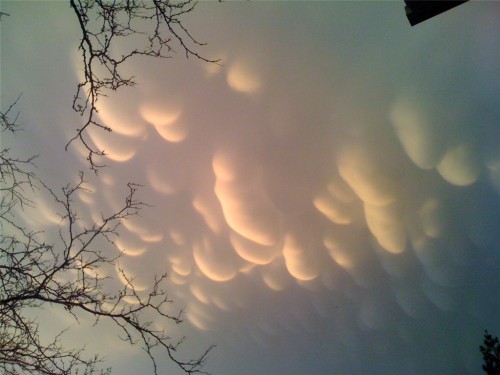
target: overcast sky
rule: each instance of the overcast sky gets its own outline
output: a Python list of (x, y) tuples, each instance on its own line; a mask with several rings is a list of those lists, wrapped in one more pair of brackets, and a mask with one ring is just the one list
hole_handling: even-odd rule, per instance
[[(218, 345), (206, 368), (214, 374), (233, 375), (286, 374), (383, 375), (480, 374), (481, 356), (478, 349), (484, 329), (500, 335), (500, 105), (499, 50), (500, 8), (496, 2), (472, 1), (412, 28), (404, 16), (404, 2), (203, 2), (184, 20), (190, 31), (208, 45), (199, 49), (206, 57), (221, 58), (222, 67), (185, 58), (181, 51), (170, 60), (136, 60), (125, 68), (138, 79), (138, 87), (125, 89), (100, 102), (100, 116), (115, 132), (90, 131), (92, 142), (107, 151), (106, 167), (97, 178), (88, 173), (94, 193), (81, 194), (81, 216), (86, 220), (118, 206), (128, 180), (144, 184), (140, 196), (153, 206), (127, 222), (116, 245), (126, 253), (120, 263), (145, 289), (153, 274), (169, 269), (172, 298), (187, 308), (186, 323), (172, 333), (188, 335), (184, 353), (194, 355), (211, 343)], [(2, 2), (2, 10), (11, 15), (1, 20), (2, 109), (22, 92), (20, 121), (26, 130), (17, 140), (2, 140), (2, 147), (12, 146), (24, 154), (38, 154), (39, 175), (53, 187), (64, 185), (88, 167), (78, 144), (65, 153), (64, 146), (81, 121), (70, 109), (80, 66), (76, 49), (79, 35), (75, 18), (66, 2)], [(116, 374), (148, 374), (152, 368), (142, 352), (117, 343), (112, 328), (95, 330), (74, 326), (69, 335), (75, 343), (87, 343), (89, 351), (106, 354)], [(46, 228), (48, 238), (59, 225), (50, 202), (40, 195), (37, 210), (23, 217), (29, 226)], [(161, 373), (177, 373), (165, 361)], [(56, 310), (38, 314), (44, 315), (60, 316)]]

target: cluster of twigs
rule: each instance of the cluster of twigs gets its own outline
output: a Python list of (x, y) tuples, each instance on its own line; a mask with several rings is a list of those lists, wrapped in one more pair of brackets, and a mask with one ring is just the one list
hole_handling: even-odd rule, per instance
[[(132, 58), (142, 56), (158, 58), (170, 58), (176, 45), (189, 57), (193, 57), (206, 62), (215, 63), (219, 61), (207, 58), (197, 52), (196, 48), (205, 45), (192, 36), (183, 23), (183, 16), (193, 11), (197, 1), (193, 0), (172, 1), (168, 0), (70, 0), (70, 5), (76, 15), (81, 32), (81, 40), (78, 47), (81, 54), (83, 80), (78, 84), (72, 108), (84, 118), (83, 125), (77, 129), (75, 136), (66, 144), (66, 150), (74, 140), (79, 140), (85, 147), (90, 168), (96, 172), (102, 165), (98, 163), (97, 158), (104, 155), (104, 151), (95, 147), (86, 135), (87, 128), (93, 126), (100, 128), (106, 131), (111, 131), (110, 127), (99, 120), (97, 106), (98, 97), (105, 96), (110, 91), (115, 91), (124, 86), (133, 86), (135, 82), (133, 76), (124, 75), (121, 68), (123, 64)], [(117, 53), (113, 48), (125, 39), (140, 39), (139, 43), (122, 53)]]
[[(166, 290), (167, 273), (156, 276), (148, 293), (142, 295), (136, 290), (133, 280), (122, 269), (118, 270), (126, 284), (119, 290), (110, 290), (102, 271), (107, 265), (114, 266), (119, 257), (109, 257), (99, 245), (105, 243), (112, 245), (122, 221), (137, 214), (145, 204), (136, 199), (137, 185), (128, 184), (128, 191), (121, 208), (89, 225), (83, 223), (77, 213), (78, 205), (75, 199), (78, 192), (87, 189), (81, 172), (77, 184), (64, 186), (59, 193), (50, 188), (34, 174), (32, 158), (24, 160), (11, 156), (10, 150), (4, 148), (0, 153), (0, 174), (2, 181), (2, 197), (0, 201), (0, 320), (0, 369), (7, 374), (67, 374), (82, 368), (88, 374), (94, 373), (100, 360), (97, 356), (85, 360), (84, 349), (68, 350), (61, 345), (59, 334), (49, 343), (41, 342), (39, 335), (39, 323), (26, 313), (38, 308), (61, 306), (77, 320), (77, 313), (87, 315), (95, 319), (96, 323), (104, 319), (112, 321), (124, 332), (123, 339), (134, 345), (139, 341), (150, 358), (157, 374), (157, 363), (153, 351), (156, 347), (163, 349), (171, 360), (187, 373), (201, 373), (210, 348), (197, 359), (185, 361), (178, 359), (176, 352), (180, 342), (173, 342), (165, 332), (154, 329), (151, 320), (146, 320), (145, 316), (156, 321), (167, 321), (177, 324), (182, 323), (181, 312), (171, 315), (167, 312), (171, 303)], [(61, 222), (58, 233), (59, 240), (54, 243), (46, 243), (40, 239), (41, 234), (24, 227), (18, 216), (26, 206), (36, 207), (30, 193), (36, 191), (48, 193), (59, 210)], [(18, 128), (9, 118), (12, 106), (1, 115), (2, 131), (16, 132)]]
[[(32, 316), (36, 309), (61, 307), (76, 320), (81, 315), (91, 317), (97, 325), (102, 321), (110, 321), (120, 328), (123, 334), (121, 338), (133, 345), (140, 344), (151, 360), (155, 374), (160, 373), (157, 364), (158, 350), (164, 353), (186, 373), (201, 373), (211, 347), (194, 360), (181, 360), (177, 353), (182, 340), (173, 340), (164, 331), (155, 329), (153, 322), (182, 323), (182, 311), (170, 315), (171, 303), (166, 290), (167, 273), (155, 276), (147, 292), (139, 292), (123, 269), (118, 269), (126, 285), (113, 289), (103, 270), (116, 265), (120, 255), (110, 257), (106, 249), (119, 234), (120, 222), (137, 214), (146, 205), (136, 198), (138, 185), (128, 183), (128, 192), (120, 208), (89, 224), (79, 217), (78, 193), (87, 189), (82, 172), (75, 184), (54, 191), (37, 176), (34, 164), (35, 156), (24, 158), (17, 156), (8, 148), (1, 148), (0, 156), (0, 372), (7, 374), (108, 374), (110, 369), (100, 369), (102, 358), (95, 356), (88, 358), (84, 347), (75, 349), (67, 348), (62, 343), (63, 331), (47, 342), (40, 337), (40, 322)], [(76, 15), (82, 34), (79, 46), (83, 64), (83, 77), (73, 101), (73, 107), (83, 118), (83, 124), (66, 146), (79, 139), (87, 149), (90, 168), (96, 172), (100, 166), (94, 158), (105, 153), (95, 148), (86, 136), (86, 129), (92, 125), (110, 131), (109, 127), (99, 121), (96, 106), (98, 98), (110, 91), (134, 84), (133, 77), (122, 76), (120, 66), (133, 56), (169, 57), (173, 51), (172, 42), (176, 42), (188, 56), (193, 56), (204, 61), (215, 62), (200, 55), (190, 46), (202, 46), (182, 24), (180, 17), (192, 11), (197, 2), (191, 0), (172, 2), (168, 0), (70, 0), (70, 5)], [(43, 233), (28, 228), (21, 219), (26, 208), (37, 209), (36, 194), (47, 194), (58, 209), (60, 224), (57, 233), (52, 233), (51, 242), (45, 242)], [(19, 129), (15, 109), (20, 98), (0, 113), (1, 133), (15, 136)], [(145, 36), (147, 41), (141, 48), (131, 50), (119, 56), (113, 55), (114, 45), (120, 40), (135, 35)]]

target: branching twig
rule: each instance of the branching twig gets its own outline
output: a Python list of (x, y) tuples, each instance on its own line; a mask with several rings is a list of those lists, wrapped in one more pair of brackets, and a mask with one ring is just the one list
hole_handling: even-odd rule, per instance
[[(98, 357), (85, 358), (85, 348), (67, 349), (61, 343), (61, 333), (50, 342), (43, 342), (39, 336), (39, 323), (26, 315), (29, 310), (45, 306), (61, 306), (78, 321), (77, 315), (82, 314), (94, 318), (96, 324), (104, 320), (113, 322), (125, 333), (124, 339), (133, 345), (139, 342), (151, 360), (156, 375), (157, 364), (153, 349), (162, 349), (172, 361), (188, 374), (203, 373), (203, 367), (211, 347), (198, 358), (186, 361), (178, 358), (177, 352), (180, 342), (173, 342), (166, 332), (154, 329), (151, 320), (180, 324), (182, 320), (181, 312), (174, 314), (166, 313), (166, 307), (172, 303), (166, 291), (167, 273), (156, 276), (149, 291), (139, 293), (132, 278), (120, 269), (125, 285), (117, 290), (110, 289), (107, 277), (103, 276), (102, 268), (115, 267), (120, 255), (109, 257), (105, 249), (97, 246), (103, 243), (114, 247), (113, 240), (118, 235), (121, 221), (138, 214), (145, 204), (136, 198), (138, 185), (128, 183), (128, 191), (120, 208), (112, 213), (102, 215), (100, 221), (84, 224), (78, 214), (78, 204), (76, 198), (79, 192), (87, 190), (82, 172), (76, 184), (64, 186), (58, 193), (35, 176), (31, 158), (24, 160), (11, 156), (8, 150), (1, 150), (0, 157), (1, 198), (0, 207), (0, 372), (4, 374), (69, 374), (82, 370), (84, 374), (109, 373), (97, 369), (102, 360)], [(61, 219), (58, 242), (47, 243), (39, 238), (41, 234), (30, 230), (19, 223), (14, 212), (28, 205), (35, 206), (27, 193), (28, 189), (48, 193), (58, 210)], [(2, 131), (13, 131), (15, 123), (9, 117), (12, 106), (2, 114)]]
[[(111, 131), (110, 127), (98, 118), (97, 102), (100, 97), (126, 86), (135, 86), (134, 76), (123, 75), (121, 68), (122, 64), (134, 57), (143, 56), (159, 58), (168, 58), (173, 55), (175, 43), (182, 49), (187, 57), (191, 56), (206, 62), (216, 63), (220, 60), (206, 58), (195, 50), (205, 44), (192, 37), (183, 23), (182, 17), (194, 10), (197, 0), (183, 0), (174, 2), (167, 0), (115, 0), (111, 2), (102, 0), (70, 0), (70, 5), (76, 16), (81, 32), (79, 47), (83, 64), (83, 80), (78, 84), (72, 108), (83, 117), (83, 125), (77, 129), (76, 133), (66, 145), (66, 149), (76, 140), (81, 141), (87, 152), (87, 158), (91, 169), (96, 173), (101, 166), (95, 159), (104, 155), (104, 151), (94, 146), (86, 132), (88, 128), (94, 126), (105, 131)], [(130, 40), (132, 36), (142, 38), (142, 46), (133, 48), (122, 54), (113, 53), (113, 48), (126, 38)]]

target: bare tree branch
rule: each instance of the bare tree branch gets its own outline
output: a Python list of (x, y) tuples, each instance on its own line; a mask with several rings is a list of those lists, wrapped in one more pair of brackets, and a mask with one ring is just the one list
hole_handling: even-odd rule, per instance
[[(127, 193), (120, 208), (108, 214), (103, 213), (99, 221), (84, 224), (78, 214), (77, 193), (87, 189), (82, 172), (76, 184), (64, 186), (60, 191), (53, 190), (34, 175), (32, 158), (22, 159), (14, 157), (7, 148), (0, 153), (1, 200), (0, 207), (0, 372), (7, 374), (72, 374), (82, 370), (84, 374), (109, 373), (110, 370), (100, 370), (101, 358), (96, 357), (85, 358), (85, 348), (67, 349), (61, 343), (62, 332), (47, 343), (40, 339), (39, 322), (29, 317), (28, 312), (38, 308), (61, 306), (78, 321), (77, 315), (93, 317), (96, 325), (105, 320), (113, 323), (123, 331), (122, 339), (133, 345), (140, 344), (152, 362), (154, 373), (158, 373), (157, 360), (153, 350), (160, 349), (187, 374), (201, 373), (211, 347), (194, 360), (180, 360), (177, 351), (183, 340), (173, 341), (165, 331), (154, 329), (152, 321), (178, 324), (182, 323), (182, 311), (173, 315), (167, 312), (172, 302), (166, 291), (167, 273), (155, 277), (149, 290), (140, 293), (135, 286), (134, 280), (121, 269), (121, 275), (125, 282), (124, 287), (112, 289), (111, 280), (103, 275), (102, 269), (116, 265), (120, 255), (109, 257), (104, 244), (114, 246), (113, 241), (119, 234), (120, 222), (138, 214), (146, 205), (136, 198), (138, 185), (129, 183)], [(35, 208), (34, 201), (29, 198), (28, 190), (46, 192), (57, 206), (61, 221), (57, 240), (51, 244), (41, 240), (41, 233), (32, 231), (21, 224), (14, 213), (28, 206)], [(15, 122), (10, 120), (11, 107), (1, 114), (2, 132), (17, 129)]]
[[(86, 134), (87, 127), (95, 126), (105, 131), (111, 131), (110, 127), (99, 120), (97, 106), (99, 97), (106, 96), (109, 91), (115, 91), (124, 86), (132, 86), (136, 83), (133, 76), (124, 75), (121, 70), (122, 64), (134, 57), (143, 56), (158, 58), (168, 58), (172, 56), (176, 43), (184, 52), (186, 57), (193, 57), (209, 63), (218, 63), (219, 60), (207, 58), (197, 52), (195, 48), (206, 45), (193, 37), (184, 25), (181, 18), (194, 10), (197, 0), (183, 0), (174, 2), (169, 0), (70, 0), (70, 5), (76, 16), (81, 32), (81, 39), (79, 44), (83, 65), (83, 80), (78, 84), (72, 108), (83, 117), (83, 124), (77, 131), (75, 136), (66, 144), (66, 150), (74, 140), (78, 140), (84, 145), (91, 170), (95, 172), (102, 166), (95, 160), (106, 153), (95, 147)], [(112, 49), (125, 39), (129, 40), (133, 38), (141, 38), (140, 47), (132, 47), (124, 53), (114, 53)]]
[[(34, 188), (34, 181), (37, 178), (31, 170), (36, 156), (25, 158), (21, 158), (12, 156), (10, 148), (6, 147), (2, 147), (0, 151), (0, 213), (0, 217), (5, 217), (10, 213), (15, 205), (33, 205), (26, 193)], [(4, 134), (7, 133), (14, 134), (21, 130), (18, 122), (19, 113), (12, 114), (21, 97), (20, 94), (11, 105), (4, 111), (0, 113), (0, 133)]]

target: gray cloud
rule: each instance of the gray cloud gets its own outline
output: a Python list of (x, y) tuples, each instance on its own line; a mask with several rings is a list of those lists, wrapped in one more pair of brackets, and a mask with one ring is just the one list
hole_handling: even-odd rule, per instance
[[(126, 89), (100, 102), (100, 115), (115, 131), (109, 135), (96, 130), (89, 133), (94, 143), (107, 151), (110, 168), (91, 181), (95, 192), (82, 195), (82, 216), (90, 220), (101, 210), (118, 204), (123, 184), (130, 180), (144, 183), (143, 198), (153, 205), (141, 218), (128, 220), (116, 247), (126, 252), (121, 265), (146, 287), (149, 276), (167, 266), (170, 271), (173, 297), (187, 307), (188, 331), (200, 344), (213, 341), (219, 344), (210, 366), (216, 374), (328, 374), (476, 374), (479, 363), (478, 347), (484, 327), (498, 332), (498, 246), (499, 202), (498, 105), (497, 60), (493, 42), (499, 28), (490, 14), (496, 12), (492, 3), (471, 3), (412, 29), (407, 24), (399, 3), (258, 3), (201, 4), (190, 28), (210, 44), (203, 51), (223, 58), (221, 68), (178, 57), (167, 61), (139, 61), (127, 67), (141, 83), (137, 88)], [(53, 28), (23, 23), (28, 11), (23, 5), (8, 3), (20, 23), (3, 25), (8, 43), (2, 68), (10, 95), (24, 90), (23, 119), (31, 128), (18, 148), (40, 151), (40, 173), (55, 183), (67, 179), (71, 171), (85, 166), (76, 146), (63, 155), (62, 146), (78, 120), (68, 109), (78, 68), (70, 39), (52, 40)], [(48, 206), (40, 215), (25, 218), (30, 224), (55, 226)], [(39, 13), (50, 21), (61, 10), (53, 4)], [(28, 43), (28, 33), (46, 36), (37, 44)], [(120, 354), (109, 354), (118, 365), (130, 369)], [(62, 21), (70, 36), (75, 34), (69, 22)], [(61, 69), (49, 70), (55, 60)], [(27, 69), (34, 60), (38, 69)]]

